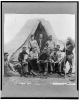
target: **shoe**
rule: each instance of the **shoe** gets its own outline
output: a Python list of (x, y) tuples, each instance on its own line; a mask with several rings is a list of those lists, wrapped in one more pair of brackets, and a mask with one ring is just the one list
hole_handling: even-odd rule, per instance
[(28, 77), (27, 73), (25, 76), (24, 74), (24, 77)]
[(47, 74), (47, 72), (44, 72), (44, 76), (48, 75)]
[(28, 75), (31, 73), (27, 72), (27, 76)]
[(32, 74), (36, 76), (38, 75), (33, 71), (31, 71)]
[(63, 76), (66, 74), (63, 72), (61, 72), (60, 75)]
[(59, 75), (61, 75), (61, 72), (58, 72)]
[(68, 74), (72, 73), (72, 68), (70, 68), (68, 72)]
[(42, 73), (42, 71), (39, 71), (39, 73)]
[(50, 75), (52, 75), (52, 72), (50, 72)]
[(22, 78), (23, 74), (23, 73), (21, 73), (20, 75)]
[(29, 75), (32, 75), (32, 72), (29, 72)]

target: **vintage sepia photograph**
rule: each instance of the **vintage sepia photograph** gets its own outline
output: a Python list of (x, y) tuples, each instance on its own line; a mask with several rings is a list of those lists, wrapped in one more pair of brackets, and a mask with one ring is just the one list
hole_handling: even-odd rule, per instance
[[(77, 71), (77, 64), (76, 66), (77, 61), (76, 58), (77, 54), (76, 47), (77, 49), (76, 41), (77, 35), (75, 29), (76, 31), (76, 18), (75, 14), (29, 14), (9, 13), (5, 13), (4, 16), (4, 36), (3, 34), (4, 42), (4, 52), (3, 71), (2, 73), (3, 77), (3, 88), (2, 97), (50, 97), (54, 97), (59, 96), (57, 97), (61, 97), (63, 96), (61, 92), (61, 91), (66, 89), (66, 86), (76, 86), (76, 81), (77, 75), (76, 77)], [(73, 96), (75, 96), (76, 92), (73, 92)], [(65, 97), (69, 94), (66, 92)], [(58, 92), (56, 96), (57, 91), (60, 91), (60, 93)], [(60, 88), (61, 85), (61, 87), (65, 87), (64, 88)], [(58, 89), (57, 86), (59, 86), (59, 87)], [(53, 89), (57, 88), (56, 89), (56, 90)], [(19, 88), (16, 87), (18, 86)]]

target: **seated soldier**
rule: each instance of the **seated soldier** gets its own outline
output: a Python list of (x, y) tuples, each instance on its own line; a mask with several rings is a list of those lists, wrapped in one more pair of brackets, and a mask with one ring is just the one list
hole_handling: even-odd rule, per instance
[[(52, 50), (54, 49), (50, 49), (50, 50), (49, 54), (48, 52), (49, 56), (48, 62), (50, 66), (50, 74), (52, 74), (54, 70), (54, 63), (53, 65), (54, 62), (51, 58), (52, 55), (54, 51)], [(52, 64), (52, 62), (53, 62), (53, 63)]]
[(42, 72), (41, 64), (43, 64), (44, 68), (44, 75), (47, 75), (48, 71), (48, 55), (49, 57), (47, 50), (47, 48), (44, 48), (42, 52), (39, 56), (38, 60), (37, 64), (38, 62), (39, 72)]
[(63, 65), (62, 64), (64, 59), (65, 53), (64, 52), (60, 52), (62, 51), (58, 49), (60, 49), (60, 45), (57, 45), (58, 50), (57, 51), (59, 64), (58, 68), (58, 72), (61, 74), (64, 70), (63, 69)]
[(32, 68), (31, 73), (34, 75), (38, 75), (33, 71), (37, 69), (36, 67), (39, 67), (37, 65), (38, 53), (37, 48), (35, 47), (33, 48), (32, 49), (32, 50), (29, 54), (29, 60), (28, 60)]
[(20, 74), (13, 68), (18, 66), (21, 67), (20, 64), (14, 65), (16, 66), (11, 66), (10, 62), (8, 60), (8, 53), (6, 53), (8, 52), (4, 53), (4, 76), (20, 76)]
[(58, 72), (59, 72), (59, 68), (61, 59), (59, 59), (58, 48), (56, 47), (55, 46), (54, 51), (55, 52), (51, 53), (50, 58), (51, 58), (51, 62), (53, 65), (53, 71)]
[[(59, 69), (59, 73), (62, 75), (63, 74), (65, 74), (65, 70), (63, 69), (67, 69), (65, 67), (65, 58), (64, 60), (65, 56), (65, 53), (60, 51), (61, 53), (61, 57)], [(60, 59), (60, 58), (59, 57), (59, 59)]]
[(22, 67), (21, 73), (22, 75), (26, 75), (28, 72), (28, 63), (27, 59), (25, 59), (26, 54), (28, 57), (28, 53), (26, 51), (26, 47), (24, 47), (23, 46), (22, 51), (23, 52), (19, 53), (18, 60)]

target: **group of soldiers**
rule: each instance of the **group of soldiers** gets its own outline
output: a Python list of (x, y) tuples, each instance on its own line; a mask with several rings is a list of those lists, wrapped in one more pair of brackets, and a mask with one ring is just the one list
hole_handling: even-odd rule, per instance
[[(22, 47), (22, 52), (19, 53), (18, 58), (18, 63), (16, 65), (12, 66), (8, 60), (8, 54), (6, 51), (4, 54), (4, 75), (7, 76), (15, 76), (19, 75), (24, 76), (28, 76), (30, 74), (37, 76), (39, 74), (35, 71), (36, 69), (39, 73), (40, 75), (41, 73), (45, 76), (49, 73), (51, 74), (56, 73), (61, 74), (59, 75), (65, 74), (64, 68), (66, 68), (66, 63), (68, 60), (70, 67), (70, 68), (68, 72), (68, 73), (72, 73), (73, 63), (74, 56), (73, 52), (72, 52), (75, 46), (75, 45), (71, 38), (67, 38), (66, 45), (63, 50), (60, 50), (60, 45), (56, 45), (52, 38), (52, 35), (49, 36), (47, 41), (44, 44), (43, 34), (39, 34), (39, 39), (37, 41), (34, 39), (34, 35), (31, 35), (31, 38), (28, 44), (29, 53), (25, 52), (28, 51), (25, 49), (27, 49), (26, 47)], [(64, 52), (64, 56), (62, 55)], [(50, 68), (50, 72), (49, 70)]]

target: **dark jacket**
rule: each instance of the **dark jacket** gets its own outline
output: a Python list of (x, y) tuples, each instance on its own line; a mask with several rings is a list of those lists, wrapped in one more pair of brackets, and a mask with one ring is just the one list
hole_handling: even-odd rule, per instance
[(39, 56), (39, 60), (44, 60), (42, 61), (48, 60), (49, 56), (47, 53), (41, 53)]
[(22, 62), (24, 60), (24, 56), (29, 53), (26, 52), (21, 52), (20, 54), (19, 52), (18, 61)]
[(66, 44), (66, 48), (63, 49), (63, 52), (66, 52), (67, 55), (73, 54), (73, 52), (72, 52), (75, 46), (76, 45), (72, 42), (67, 42)]
[(53, 55), (51, 57), (52, 60), (57, 61), (58, 61), (58, 54), (56, 53), (57, 54), (53, 53)]
[[(42, 51), (45, 45), (45, 40), (43, 39), (42, 38), (41, 45), (40, 51)], [(37, 40), (38, 46), (40, 46), (40, 39)]]

